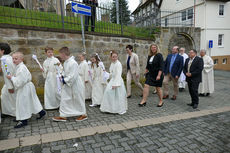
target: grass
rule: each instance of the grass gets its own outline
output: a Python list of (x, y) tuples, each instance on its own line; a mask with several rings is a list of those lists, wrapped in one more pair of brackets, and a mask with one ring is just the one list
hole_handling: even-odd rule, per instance
[[(12, 8), (3, 6), (0, 6), (0, 23), (13, 24), (18, 25), (29, 26), (44, 27), (49, 28), (62, 29), (62, 23), (61, 16), (54, 13), (43, 12), (28, 10), (16, 8)], [(126, 36), (130, 36), (140, 38), (154, 38), (154, 33), (157, 32), (157, 29), (149, 28), (141, 28), (130, 26), (123, 26), (123, 35)], [(121, 25), (113, 23), (100, 21), (97, 21), (95, 25), (95, 32), (107, 34), (115, 34), (122, 35), (121, 30)], [(80, 31), (81, 29), (81, 24), (80, 17), (66, 16), (64, 18), (64, 29)]]

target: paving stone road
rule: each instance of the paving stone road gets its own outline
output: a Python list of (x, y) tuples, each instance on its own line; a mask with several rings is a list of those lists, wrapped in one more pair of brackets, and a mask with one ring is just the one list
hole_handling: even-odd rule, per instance
[[(131, 152), (139, 153), (143, 152), (144, 153), (150, 152), (155, 153), (166, 153), (183, 153), (187, 152), (190, 153), (229, 153), (230, 149), (230, 111), (227, 112), (205, 116), (184, 120), (175, 121), (156, 125), (115, 132), (111, 132), (103, 134), (97, 134), (92, 136), (82, 137), (80, 138), (54, 142), (31, 146), (8, 150), (9, 151), (3, 151), (3, 153), (13, 153), (17, 152), (30, 153), (52, 153), (57, 153), (92, 152), (99, 153), (103, 152), (114, 153), (133, 153)], [(76, 143), (78, 143), (78, 147), (76, 148), (72, 146)]]
[[(62, 152), (74, 152), (77, 150), (71, 146), (77, 141), (79, 144), (77, 151), (98, 152), (107, 150), (109, 152), (117, 148), (114, 152), (128, 152), (127, 148), (131, 148), (131, 152), (182, 152), (204, 152), (228, 152), (229, 148), (229, 136), (230, 130), (229, 120), (230, 114), (227, 112), (222, 114), (205, 116), (195, 119), (182, 120), (156, 125), (116, 132), (112, 132), (104, 134), (99, 134), (92, 136), (83, 137), (76, 139), (55, 142), (47, 143), (39, 145), (24, 147), (6, 151), (4, 152)], [(151, 94), (146, 107), (141, 108), (136, 105), (140, 102), (141, 98), (137, 96), (133, 96), (128, 102), (129, 109), (127, 113), (123, 115), (116, 115), (101, 113), (98, 108), (92, 108), (88, 107), (90, 103), (86, 103), (87, 105), (87, 111), (89, 119), (82, 122), (75, 122), (74, 118), (70, 118), (68, 122), (53, 122), (51, 118), (58, 115), (58, 110), (49, 111), (45, 119), (36, 121), (35, 116), (29, 121), (29, 124), (27, 127), (20, 129), (14, 129), (15, 122), (13, 122), (13, 118), (5, 118), (0, 125), (0, 140), (25, 137), (63, 131), (68, 131), (93, 127), (127, 122), (177, 114), (192, 112), (195, 110), (185, 104), (190, 103), (190, 97), (187, 90), (179, 94), (177, 101), (167, 100), (162, 108), (156, 108), (158, 97)], [(195, 111), (212, 109), (230, 106), (230, 72), (222, 71), (215, 71), (215, 93), (208, 97), (201, 97), (200, 102), (199, 109)], [(206, 150), (200, 150), (200, 148), (206, 148)], [(113, 138), (118, 142), (113, 142)], [(193, 144), (191, 149), (190, 143)], [(198, 151), (194, 148), (199, 148)]]

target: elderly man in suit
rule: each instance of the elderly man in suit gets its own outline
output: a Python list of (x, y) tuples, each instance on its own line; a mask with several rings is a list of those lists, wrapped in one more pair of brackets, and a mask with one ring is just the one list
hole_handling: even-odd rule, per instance
[(183, 58), (184, 57), (178, 54), (179, 50), (179, 48), (178, 46), (174, 46), (172, 50), (172, 53), (167, 56), (165, 63), (164, 69), (164, 73), (163, 88), (164, 94), (163, 99), (165, 99), (169, 98), (169, 89), (168, 84), (170, 80), (172, 80), (174, 88), (174, 93), (171, 99), (175, 101), (178, 94), (178, 80), (183, 69), (183, 65), (184, 63)]
[(140, 72), (139, 59), (137, 54), (133, 53), (133, 46), (129, 45), (126, 46), (127, 56), (127, 61), (126, 59), (127, 63), (127, 98), (131, 98), (131, 83), (132, 79), (133, 79), (135, 83), (139, 88), (141, 91), (141, 92), (143, 91), (143, 87), (139, 81), (140, 76)]
[(202, 72), (204, 65), (203, 59), (197, 56), (197, 51), (194, 49), (189, 52), (189, 57), (190, 58), (186, 59), (183, 71), (186, 76), (186, 80), (188, 84), (189, 92), (191, 97), (192, 103), (188, 104), (188, 105), (193, 107), (193, 109), (196, 109), (198, 106), (199, 102), (198, 89), (200, 82), (202, 82)]

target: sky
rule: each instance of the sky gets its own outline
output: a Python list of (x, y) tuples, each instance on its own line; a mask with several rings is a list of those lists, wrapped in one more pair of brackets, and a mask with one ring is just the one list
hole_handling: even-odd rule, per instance
[[(131, 13), (136, 9), (139, 4), (139, 1), (141, 0), (127, 0), (128, 2), (129, 9), (131, 12)], [(105, 4), (114, 1), (112, 0), (98, 0), (99, 4), (101, 3)], [(69, 1), (69, 0), (65, 0), (67, 4)], [(83, 0), (79, 0), (81, 1)]]
[[(139, 4), (139, 0), (126, 0), (128, 1), (129, 9), (131, 12), (131, 13), (136, 9)], [(112, 2), (112, 0), (98, 0), (99, 3), (102, 3), (106, 4), (108, 2)]]

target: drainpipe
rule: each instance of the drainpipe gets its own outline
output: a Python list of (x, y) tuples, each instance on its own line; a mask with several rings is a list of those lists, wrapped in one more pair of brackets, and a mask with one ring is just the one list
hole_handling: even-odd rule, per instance
[[(203, 1), (205, 2), (204, 5), (205, 9), (203, 10), (205, 11), (204, 14), (205, 19), (204, 20), (204, 41), (205, 47), (204, 47), (206, 51), (207, 49), (207, 42), (206, 37), (207, 31), (207, 27), (206, 23), (207, 25), (206, 20), (207, 20), (206, 17), (206, 13), (207, 15), (206, 10), (207, 12), (206, 7), (207, 3), (206, 5), (206, 0)], [(211, 56), (211, 50), (210, 48), (208, 52), (209, 56)]]
[(196, 15), (195, 11), (196, 12), (195, 8), (196, 10), (196, 0), (194, 0), (194, 26), (195, 28), (195, 23), (196, 19), (195, 21), (196, 16), (195, 13)]

